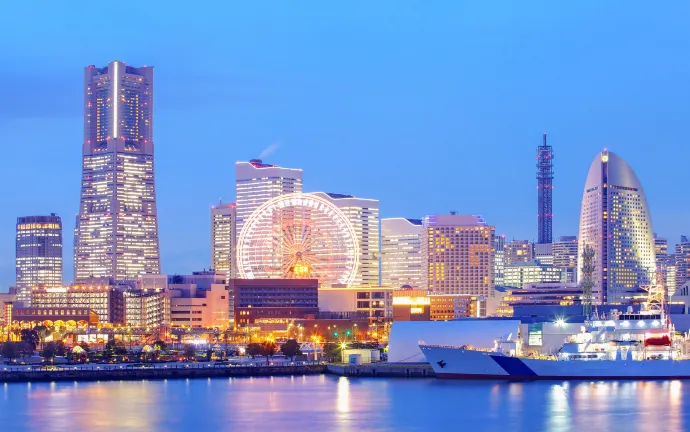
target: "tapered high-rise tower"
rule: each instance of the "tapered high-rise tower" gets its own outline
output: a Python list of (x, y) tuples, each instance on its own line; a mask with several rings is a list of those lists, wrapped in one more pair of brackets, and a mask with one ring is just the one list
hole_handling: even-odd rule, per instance
[[(630, 302), (639, 288), (649, 284), (653, 279), (656, 268), (656, 259), (651, 217), (642, 185), (630, 166), (617, 154), (605, 150), (596, 156), (590, 167), (583, 193), (578, 240), (580, 254), (578, 258), (578, 280), (583, 282), (583, 267), (593, 266), (592, 279), (586, 282), (591, 283), (593, 302), (597, 304)], [(586, 247), (591, 248), (593, 256), (588, 258), (591, 262), (587, 262), (583, 253)]]
[(548, 244), (552, 243), (552, 220), (553, 214), (552, 209), (553, 175), (553, 160), (554, 156), (552, 147), (547, 144), (545, 132), (543, 138), (543, 144), (537, 147), (537, 179), (538, 183), (537, 187), (538, 195), (538, 244)]
[(134, 280), (139, 274), (160, 273), (159, 243), (154, 173), (153, 114), (153, 67), (131, 67), (116, 60), (101, 69), (91, 65), (85, 68), (84, 91), (84, 134), (80, 210), (76, 220), (74, 260), (76, 281), (92, 277), (110, 277), (116, 281)]

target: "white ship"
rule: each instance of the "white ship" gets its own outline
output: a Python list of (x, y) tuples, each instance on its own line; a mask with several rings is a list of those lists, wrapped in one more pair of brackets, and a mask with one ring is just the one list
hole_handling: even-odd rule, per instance
[(559, 352), (552, 356), (522, 356), (520, 340), (514, 340), (511, 334), (497, 340), (493, 350), (480, 350), (468, 346), (460, 347), (419, 344), (421, 350), (439, 378), (524, 380), (551, 379), (565, 380), (574, 379), (681, 379), (690, 378), (690, 360), (682, 355), (685, 338), (676, 335), (662, 311), (648, 311), (639, 313), (616, 314), (609, 320), (594, 320), (586, 322), (580, 333), (568, 336)]

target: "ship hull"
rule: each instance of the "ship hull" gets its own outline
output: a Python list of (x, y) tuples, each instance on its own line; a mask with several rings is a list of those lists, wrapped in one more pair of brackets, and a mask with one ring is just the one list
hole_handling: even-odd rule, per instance
[(690, 379), (690, 360), (651, 360), (635, 361), (629, 360), (563, 361), (509, 357), (498, 354), (450, 347), (419, 346), (438, 378), (451, 379), (518, 380), (627, 380)]

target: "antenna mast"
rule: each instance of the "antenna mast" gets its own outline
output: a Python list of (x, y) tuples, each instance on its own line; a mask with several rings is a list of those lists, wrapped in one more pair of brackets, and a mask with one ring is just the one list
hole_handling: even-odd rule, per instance
[(581, 268), (582, 276), (581, 286), (582, 290), (582, 299), (581, 303), (582, 305), (583, 315), (587, 318), (592, 317), (593, 291), (593, 274), (595, 269), (594, 264), (594, 260), (595, 252), (593, 248), (588, 245), (585, 245), (581, 255), (583, 260), (583, 263)]

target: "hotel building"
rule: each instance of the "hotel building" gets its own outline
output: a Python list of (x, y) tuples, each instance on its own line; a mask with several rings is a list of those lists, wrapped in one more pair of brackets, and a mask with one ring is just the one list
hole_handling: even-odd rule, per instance
[(303, 188), (302, 179), (304, 172), (300, 169), (284, 168), (274, 165), (264, 163), (259, 159), (254, 159), (247, 162), (236, 162), (235, 170), (236, 174), (236, 238), (239, 237), (244, 223), (259, 206), (273, 198), (281, 195), (293, 193), (301, 193)]
[[(650, 283), (655, 273), (656, 263), (654, 240), (650, 213), (642, 186), (631, 167), (617, 154), (605, 150), (596, 156), (590, 167), (583, 193), (579, 233), (579, 251), (583, 250), (586, 245), (594, 249), (593, 299), (595, 303), (604, 304), (626, 303), (640, 287)], [(581, 255), (578, 259), (578, 280), (582, 280), (582, 259)]]
[(54, 214), (48, 216), (30, 216), (17, 218), (16, 231), (16, 300), (22, 302), (26, 308), (31, 305), (31, 288), (36, 287), (57, 287), (62, 286), (63, 258), (62, 253), (62, 225), (61, 218)]
[(356, 234), (360, 252), (359, 266), (351, 286), (380, 286), (379, 244), (379, 225), (380, 221), (379, 214), (379, 200), (358, 198), (351, 195), (317, 192), (311, 194), (329, 201), (341, 210), (351, 223)]
[(422, 271), (423, 264), (421, 248), (421, 240), (423, 228), (421, 219), (390, 218), (381, 220), (382, 245), (381, 249), (382, 277), (382, 285), (397, 288), (408, 286), (414, 288), (426, 289), (426, 278)]
[(160, 273), (160, 262), (154, 167), (153, 118), (153, 67), (133, 67), (117, 60), (102, 68), (91, 66), (85, 67), (84, 92), (84, 138), (82, 152), (82, 173), (80, 206), (76, 221), (74, 248), (75, 280), (80, 281), (93, 277), (108, 277), (116, 281), (134, 281), (139, 275)]
[(229, 279), (233, 277), (235, 245), (236, 235), (235, 229), (236, 215), (236, 204), (233, 203), (229, 204), (219, 204), (211, 207), (211, 268), (226, 275)]
[(488, 225), (480, 216), (450, 214), (424, 216), (422, 244), (424, 267), (428, 290), (436, 294), (463, 294), (479, 296), (488, 296), (494, 292), (494, 251), (495, 227)]

